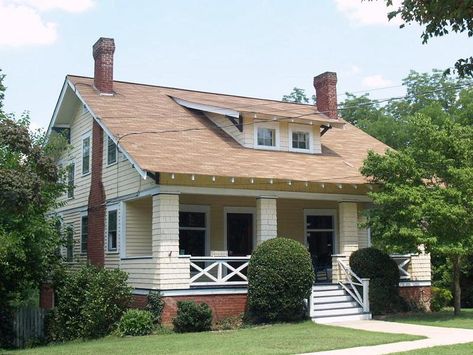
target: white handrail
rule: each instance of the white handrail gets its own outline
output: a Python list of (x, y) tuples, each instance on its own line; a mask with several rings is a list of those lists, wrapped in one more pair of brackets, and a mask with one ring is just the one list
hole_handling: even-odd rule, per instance
[[(369, 304), (369, 279), (365, 278), (361, 278), (352, 271), (351, 268), (340, 259), (337, 260), (337, 261), (340, 268), (343, 272), (345, 277), (345, 283), (343, 279), (338, 282), (344, 290), (363, 308), (363, 312), (369, 312), (370, 307)], [(357, 287), (362, 287), (362, 295), (360, 295)]]
[(241, 257), (190, 257), (190, 269), (191, 273), (190, 286), (210, 286), (214, 285), (223, 286), (227, 285), (238, 286), (243, 286), (248, 284), (248, 280), (246, 274), (246, 270), (251, 256)]

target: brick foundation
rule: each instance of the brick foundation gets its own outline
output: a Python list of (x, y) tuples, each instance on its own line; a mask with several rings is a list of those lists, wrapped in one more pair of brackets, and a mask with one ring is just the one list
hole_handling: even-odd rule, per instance
[[(165, 306), (162, 317), (163, 324), (172, 324), (172, 319), (176, 316), (177, 310), (177, 301), (193, 301), (197, 303), (206, 302), (212, 310), (213, 318), (213, 322), (228, 318), (226, 317), (238, 316), (245, 312), (247, 303), (247, 294), (220, 294), (218, 295), (200, 295), (178, 296), (169, 296), (163, 297), (165, 302)], [(138, 295), (134, 295), (132, 303), (132, 307), (139, 308), (144, 308), (147, 303), (147, 296)]]
[(40, 290), (40, 297), (39, 302), (40, 308), (47, 309), (52, 309), (54, 306), (54, 290), (50, 284), (45, 283), (41, 285)]
[(411, 287), (400, 287), (399, 290), (400, 295), (407, 303), (415, 305), (421, 309), (428, 311), (430, 310), (431, 290), (431, 286), (413, 286)]

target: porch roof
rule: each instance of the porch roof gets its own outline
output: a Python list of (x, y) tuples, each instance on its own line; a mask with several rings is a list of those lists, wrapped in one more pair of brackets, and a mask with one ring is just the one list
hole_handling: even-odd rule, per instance
[[(114, 81), (114, 96), (99, 95), (93, 87), (93, 78), (67, 76), (68, 79), (99, 121), (114, 135), (120, 145), (134, 160), (142, 170), (150, 172), (174, 173), (256, 178), (281, 179), (296, 181), (309, 181), (357, 184), (366, 183), (366, 179), (358, 172), (369, 149), (382, 153), (389, 147), (344, 121), (332, 120), (317, 111), (316, 106), (201, 92), (156, 86)], [(290, 152), (258, 150), (243, 147), (203, 115), (183, 107), (176, 102), (173, 97), (226, 107), (243, 112), (260, 112), (266, 115), (276, 115), (290, 118), (301, 116), (320, 125), (330, 123), (343, 128), (330, 130), (321, 138), (322, 154), (306, 154)]]

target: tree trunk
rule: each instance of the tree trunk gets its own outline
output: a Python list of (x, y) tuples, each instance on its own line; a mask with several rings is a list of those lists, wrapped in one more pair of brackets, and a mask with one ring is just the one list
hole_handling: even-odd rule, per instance
[(461, 259), (459, 255), (455, 255), (451, 257), (453, 268), (453, 274), (454, 296), (454, 315), (457, 316), (460, 314), (461, 308), (461, 297), (460, 276), (460, 259)]

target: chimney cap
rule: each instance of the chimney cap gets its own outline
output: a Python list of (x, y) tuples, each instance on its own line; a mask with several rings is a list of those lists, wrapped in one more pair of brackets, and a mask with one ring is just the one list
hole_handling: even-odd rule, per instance
[(313, 81), (314, 83), (314, 85), (318, 85), (324, 82), (328, 82), (329, 81), (334, 84), (338, 83), (337, 82), (337, 73), (335, 72), (326, 71), (326, 72), (320, 74), (314, 77)]
[(115, 47), (114, 38), (100, 37), (93, 46), (93, 54), (94, 60), (98, 54), (107, 52), (111, 54), (113, 54), (115, 50)]

